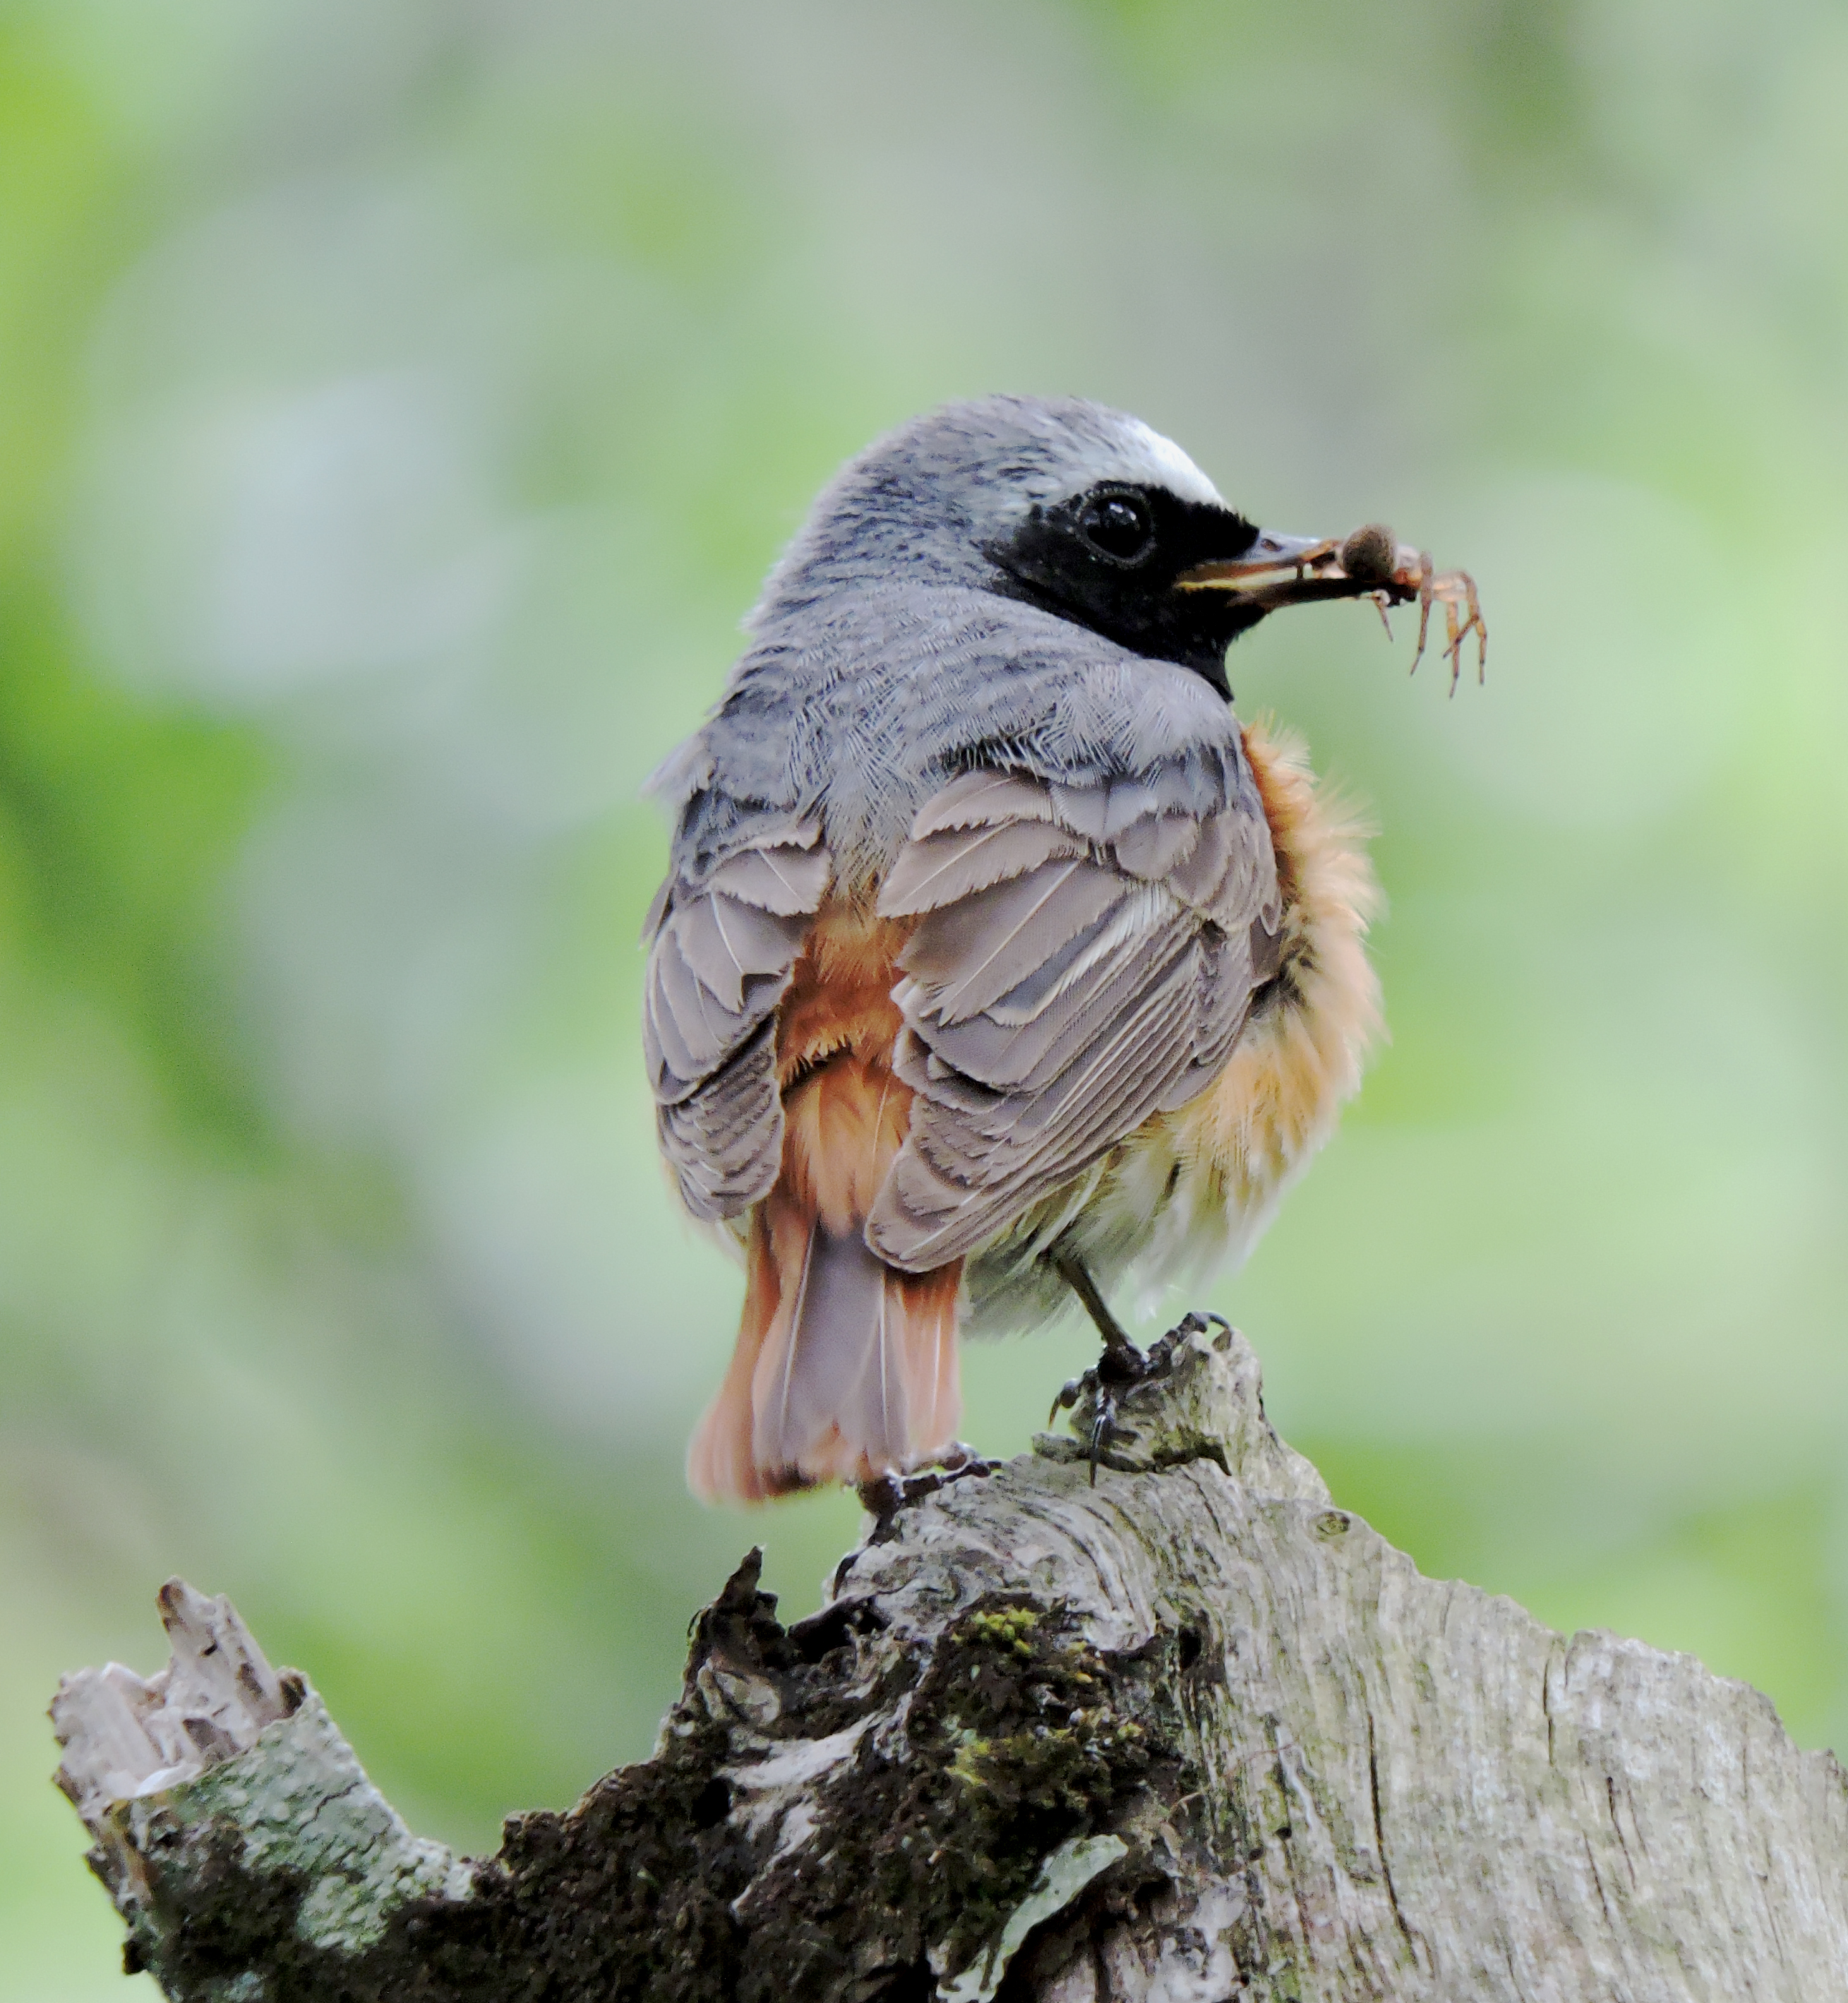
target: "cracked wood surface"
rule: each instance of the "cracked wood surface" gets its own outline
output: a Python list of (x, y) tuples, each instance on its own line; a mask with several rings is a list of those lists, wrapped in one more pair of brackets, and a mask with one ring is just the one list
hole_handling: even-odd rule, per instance
[(1265, 1421), (1255, 1358), (1232, 1333), (1188, 1338), (1170, 1376), (1131, 1390), (1097, 1479), (1075, 1441), (1042, 1435), (1034, 1453), (915, 1505), (845, 1564), (830, 1606), (786, 1631), (748, 1560), (699, 1623), (686, 1685), (651, 1760), (607, 1777), (569, 1815), (516, 1817), (498, 1858), (469, 1862), (413, 1837), (372, 1788), (301, 1678), (271, 1671), (229, 1607), (172, 1585), (162, 1596), (175, 1664), (145, 1685), (117, 1666), (67, 1680), (53, 1711), (65, 1754), (61, 1778), (96, 1840), (91, 1858), (130, 1924), (130, 1955), (182, 1998), (790, 1998), (1102, 2003), (1104, 1998), (1798, 1999), (1848, 1995), (1848, 1786), (1831, 1756), (1794, 1748), (1763, 1696), (1678, 1656), (1598, 1632), (1561, 1638), (1504, 1598), (1430, 1579), (1348, 1512)]

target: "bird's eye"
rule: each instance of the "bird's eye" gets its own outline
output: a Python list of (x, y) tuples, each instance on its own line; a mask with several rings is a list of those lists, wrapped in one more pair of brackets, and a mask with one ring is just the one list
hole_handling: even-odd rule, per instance
[(1080, 532), (1094, 550), (1118, 563), (1135, 563), (1146, 556), (1153, 541), (1153, 525), (1148, 504), (1137, 495), (1118, 492), (1094, 496), (1087, 505), (1078, 522)]

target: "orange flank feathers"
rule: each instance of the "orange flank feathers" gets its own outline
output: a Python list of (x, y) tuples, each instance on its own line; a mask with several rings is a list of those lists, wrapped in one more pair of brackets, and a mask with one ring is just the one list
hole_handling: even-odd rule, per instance
[(912, 1094), (889, 1068), (900, 1016), (891, 999), (895, 959), (911, 928), (839, 904), (825, 907), (808, 934), (779, 1016), (778, 1068), (786, 1120), (779, 1180), (751, 1215), (747, 1247), (747, 1292), (736, 1349), (723, 1385), (698, 1427), (688, 1456), (690, 1485), (706, 1500), (758, 1501), (817, 1483), (865, 1480), (933, 1460), (952, 1443), (959, 1411), (957, 1327), (962, 1262), (917, 1274), (887, 1267), (866, 1247), (863, 1229), (870, 1205), (907, 1132)]

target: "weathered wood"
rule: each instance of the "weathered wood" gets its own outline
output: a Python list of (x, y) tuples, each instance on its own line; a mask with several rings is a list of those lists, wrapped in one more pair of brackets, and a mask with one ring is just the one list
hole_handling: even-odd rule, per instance
[(1076, 1441), (1042, 1436), (1032, 1454), (915, 1504), (844, 1562), (829, 1606), (786, 1631), (749, 1559), (698, 1621), (685, 1686), (650, 1760), (599, 1781), (570, 1814), (516, 1817), (495, 1858), (467, 1861), (412, 1837), (373, 1788), (301, 1678), (271, 1672), (229, 1608), (173, 1584), (162, 1595), (174, 1665), (148, 1685), (115, 1666), (67, 1680), (54, 1707), (67, 1788), (96, 1840), (91, 1860), (129, 1923), (129, 1955), (180, 1999), (709, 1999), (1151, 1998), (1813, 1999), (1848, 1994), (1848, 1783), (1831, 1755), (1794, 1748), (1764, 1697), (1696, 1663), (1598, 1632), (1562, 1638), (1507, 1599), (1427, 1578), (1328, 1492), (1265, 1421), (1255, 1359), (1231, 1333), (1188, 1337), (1167, 1376), (1131, 1390), (1096, 1477)]

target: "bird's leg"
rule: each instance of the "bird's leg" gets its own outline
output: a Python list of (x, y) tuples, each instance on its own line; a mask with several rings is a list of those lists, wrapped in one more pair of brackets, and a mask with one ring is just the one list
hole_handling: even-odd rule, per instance
[(1048, 1262), (1075, 1292), (1092, 1320), (1104, 1343), (1107, 1357), (1112, 1354), (1140, 1359), (1140, 1352), (1115, 1316), (1077, 1253), (1062, 1242), (1056, 1244), (1045, 1254)]
[(1118, 1391), (1150, 1375), (1151, 1361), (1138, 1348), (1116, 1319), (1076, 1250), (1059, 1242), (1044, 1256), (1071, 1288), (1092, 1320), (1105, 1347), (1096, 1365), (1081, 1378), (1067, 1382), (1056, 1397), (1052, 1412), (1073, 1408), (1087, 1388), (1094, 1393), (1094, 1419), (1089, 1442), (1091, 1484), (1094, 1485), (1099, 1456), (1116, 1424)]

